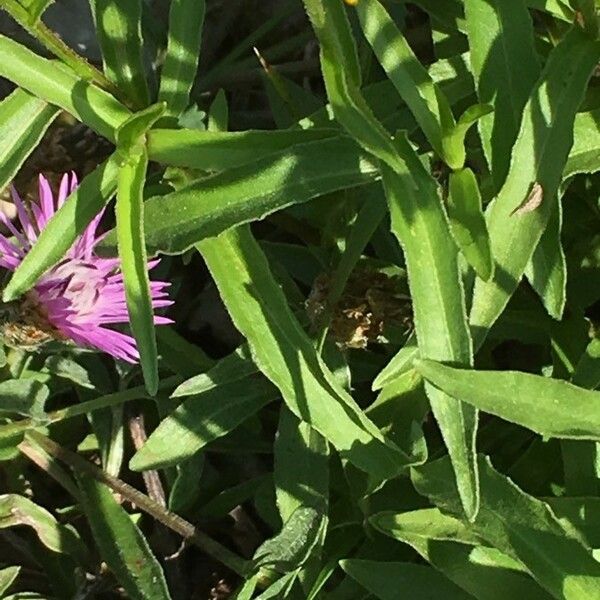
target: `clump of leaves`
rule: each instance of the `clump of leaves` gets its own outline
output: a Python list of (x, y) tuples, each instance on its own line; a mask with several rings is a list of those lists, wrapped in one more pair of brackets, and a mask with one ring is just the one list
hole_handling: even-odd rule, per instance
[(46, 23), (72, 22), (74, 11), (46, 0), (4, 0), (0, 5), (31, 37), (0, 35), (0, 75), (15, 86), (0, 103), (0, 265), (2, 269), (0, 372), (0, 595), (4, 598), (270, 598), (346, 600), (399, 598), (600, 598), (598, 447), (600, 440), (600, 228), (599, 30), (596, 4), (585, 0), (464, 0), (400, 2), (377, 0), (290, 0), (285, 2), (90, 0), (91, 19), (77, 24), (98, 46), (98, 62), (69, 47)]

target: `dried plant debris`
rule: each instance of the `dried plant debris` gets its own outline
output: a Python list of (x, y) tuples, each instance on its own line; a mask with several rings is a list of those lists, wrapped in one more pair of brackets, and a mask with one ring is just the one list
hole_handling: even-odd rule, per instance
[[(366, 348), (369, 343), (381, 343), (386, 341), (385, 331), (392, 328), (399, 329), (405, 334), (412, 330), (412, 305), (409, 297), (402, 292), (401, 279), (397, 276), (390, 276), (377, 270), (360, 268), (355, 270), (350, 276), (340, 300), (330, 308), (330, 319), (329, 334), (340, 348)], [(314, 325), (321, 322), (328, 310), (328, 299), (332, 280), (329, 274), (323, 273), (316, 278), (306, 303), (306, 308), (309, 318)]]

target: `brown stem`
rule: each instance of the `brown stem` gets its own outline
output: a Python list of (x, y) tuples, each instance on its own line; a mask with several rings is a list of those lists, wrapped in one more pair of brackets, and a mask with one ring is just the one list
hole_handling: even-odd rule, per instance
[(234, 572), (242, 576), (248, 575), (251, 567), (250, 563), (241, 558), (227, 548), (200, 531), (193, 525), (178, 515), (171, 512), (146, 495), (119, 479), (110, 475), (73, 452), (59, 445), (49, 438), (33, 430), (26, 434), (48, 453), (76, 470), (84, 473), (103, 483), (119, 494), (125, 499), (153, 517), (158, 521), (177, 533), (212, 557), (221, 562)]

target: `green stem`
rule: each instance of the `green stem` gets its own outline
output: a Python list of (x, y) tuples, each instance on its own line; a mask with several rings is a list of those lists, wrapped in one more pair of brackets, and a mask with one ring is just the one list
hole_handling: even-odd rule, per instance
[[(138, 386), (127, 390), (108, 394), (97, 398), (48, 413), (47, 417), (50, 423), (54, 423), (102, 409), (122, 404), (129, 401), (144, 398), (150, 398), (144, 386)], [(39, 421), (29, 418), (25, 419), (6, 425), (0, 427), (0, 438), (2, 438), (40, 426)], [(178, 376), (172, 376), (161, 381), (158, 390), (168, 389), (177, 385), (183, 380)]]
[(110, 475), (75, 453), (57, 444), (49, 438), (35, 431), (30, 431), (27, 435), (49, 454), (78, 471), (86, 474), (109, 487), (131, 503), (145, 512), (198, 547), (207, 554), (219, 561), (242, 577), (250, 573), (250, 563), (236, 555), (227, 548), (200, 531), (193, 525), (178, 515), (169, 511), (148, 496), (119, 479)]
[(121, 93), (118, 87), (111, 81), (98, 69), (81, 56), (75, 52), (56, 34), (51, 30), (39, 19), (33, 20), (28, 11), (15, 0), (0, 0), (0, 7), (7, 11), (26, 31), (34, 37), (48, 50), (67, 65), (76, 73), (84, 79), (95, 83), (113, 95), (122, 102), (126, 104), (127, 100)]

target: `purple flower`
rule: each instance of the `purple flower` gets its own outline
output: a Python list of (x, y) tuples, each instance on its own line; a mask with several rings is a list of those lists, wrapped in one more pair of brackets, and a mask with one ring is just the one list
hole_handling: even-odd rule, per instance
[[(133, 363), (139, 359), (135, 338), (109, 326), (129, 322), (124, 285), (119, 259), (98, 257), (93, 250), (103, 236), (97, 235), (97, 228), (103, 213), (99, 213), (92, 221), (73, 245), (63, 260), (41, 277), (35, 286), (19, 302), (19, 325), (11, 324), (4, 331), (6, 337), (24, 336), (42, 341), (55, 340), (72, 341), (81, 346), (96, 348), (122, 360)], [(0, 267), (14, 271), (37, 239), (39, 233), (77, 185), (75, 173), (63, 175), (56, 203), (48, 181), (39, 175), (39, 202), (25, 205), (13, 188), (13, 200), (16, 207), (20, 229), (0, 210), (0, 221), (13, 237), (0, 234)], [(155, 309), (172, 305), (167, 293), (169, 282), (151, 282), (152, 305)], [(154, 316), (154, 324), (167, 324), (173, 321), (161, 316)], [(148, 268), (152, 269), (159, 261), (149, 261)]]

